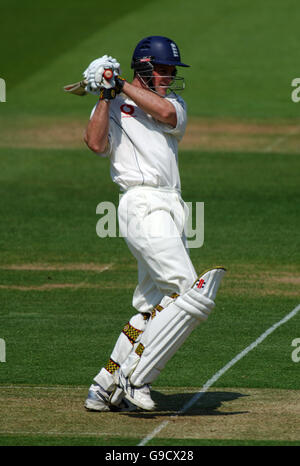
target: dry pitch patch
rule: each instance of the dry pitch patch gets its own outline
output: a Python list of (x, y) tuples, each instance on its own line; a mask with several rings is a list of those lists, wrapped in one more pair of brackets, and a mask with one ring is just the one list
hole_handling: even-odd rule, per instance
[(26, 263), (24, 264), (17, 264), (1, 265), (0, 269), (20, 271), (20, 270), (33, 271), (58, 271), (62, 270), (67, 271), (86, 271), (103, 272), (107, 270), (112, 267), (112, 264), (85, 263), (63, 263), (65, 264), (57, 263), (50, 264), (44, 263)]
[[(38, 271), (44, 272), (69, 271), (101, 273), (105, 272), (112, 268), (112, 264), (82, 263), (57, 263), (53, 264), (39, 263), (27, 263), (25, 264), (16, 264), (0, 265), (0, 270), (6, 271), (25, 272), (29, 272), (27, 273)], [(73, 289), (80, 288), (94, 288), (103, 287), (108, 288), (107, 284), (98, 285), (89, 283), (85, 280), (78, 283), (49, 283), (47, 282), (41, 285), (29, 285), (31, 286), (12, 284), (8, 285), (0, 284), (0, 289), (6, 289), (22, 291), (33, 291), (31, 290), (47, 291), (57, 289), (62, 289), (69, 288)]]
[(300, 267), (294, 264), (286, 265), (273, 265), (272, 268), (250, 264), (235, 264), (230, 268), (224, 278), (223, 292), (229, 294), (237, 295), (240, 294), (248, 295), (251, 289), (251, 296), (263, 296), (296, 297), (300, 298), (299, 286), (300, 282)]
[[(112, 272), (118, 271), (119, 273), (131, 271), (135, 278), (136, 264), (130, 264), (123, 265), (110, 263), (106, 264), (94, 263), (73, 263), (69, 264), (57, 263), (50, 264), (44, 263), (28, 263), (26, 264), (14, 264), (0, 265), (0, 270), (4, 271), (11, 271), (27, 273), (29, 278), (31, 272), (38, 271), (53, 272), (53, 281), (40, 284), (17, 284), (12, 283), (6, 284), (0, 282), (0, 289), (4, 289), (22, 291), (48, 291), (67, 288), (71, 289), (86, 288), (97, 288), (101, 289), (112, 288), (116, 286), (114, 282), (100, 281), (97, 283), (89, 282), (89, 271), (93, 274), (108, 274)], [(264, 267), (251, 264), (233, 264), (229, 268), (224, 278), (220, 292), (229, 295), (248, 294), (250, 288), (252, 296), (273, 296), (300, 297), (299, 289), (300, 279), (300, 270), (296, 265)], [(79, 274), (77, 283), (67, 281), (59, 282), (55, 279), (55, 271), (72, 271), (84, 272), (84, 282)], [(118, 283), (117, 287), (125, 289), (135, 288), (136, 282), (129, 279)], [(197, 270), (208, 269), (211, 265), (201, 268), (194, 264)]]
[(162, 438), (218, 439), (296, 441), (300, 439), (300, 429), (299, 418), (300, 414), (299, 391), (293, 390), (233, 388), (222, 388), (210, 389), (185, 415), (175, 415), (196, 392), (198, 388), (166, 388), (153, 391), (153, 396), (159, 408), (153, 412), (138, 411), (127, 413), (104, 413), (88, 412), (82, 407), (87, 394), (87, 388), (54, 386), (50, 387), (6, 387), (0, 386), (0, 435), (75, 436), (92, 436), (104, 438), (130, 436), (137, 439), (137, 443), (149, 434), (165, 420), (171, 421), (159, 434)]
[[(253, 151), (285, 153), (300, 153), (300, 126), (297, 121), (292, 123), (287, 121), (279, 122), (258, 122), (248, 121), (196, 118), (189, 118), (186, 133), (180, 144), (180, 149), (211, 151)], [(7, 119), (0, 124), (0, 147), (23, 148), (84, 149), (83, 136), (88, 119), (67, 119), (57, 118), (53, 119), (44, 117), (37, 118), (29, 117), (25, 119)]]
[(286, 122), (256, 122), (232, 121), (213, 119), (191, 118), (187, 126), (187, 130), (180, 147), (183, 149), (199, 149), (205, 151), (233, 151), (256, 152), (293, 153), (299, 153), (300, 131), (299, 125)]

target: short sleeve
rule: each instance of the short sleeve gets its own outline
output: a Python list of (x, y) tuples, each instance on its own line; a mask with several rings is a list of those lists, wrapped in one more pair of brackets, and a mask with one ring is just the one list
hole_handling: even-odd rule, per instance
[(176, 110), (177, 122), (176, 128), (169, 125), (165, 125), (164, 131), (175, 136), (178, 141), (180, 141), (184, 135), (186, 129), (187, 119), (187, 107), (185, 101), (178, 95), (173, 93), (166, 97), (167, 101), (168, 100), (173, 104)]

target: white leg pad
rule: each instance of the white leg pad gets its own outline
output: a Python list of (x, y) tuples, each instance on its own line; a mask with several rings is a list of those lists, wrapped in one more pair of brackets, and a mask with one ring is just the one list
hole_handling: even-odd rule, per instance
[(124, 362), (131, 352), (133, 348), (136, 348), (143, 333), (148, 323), (143, 314), (139, 313), (132, 317), (128, 323), (124, 327), (121, 334), (119, 336), (111, 354), (108, 364), (100, 370), (100, 372), (94, 377), (94, 381), (102, 386), (105, 390), (110, 391), (114, 388), (115, 384), (114, 375), (115, 370)]
[(193, 289), (191, 289), (181, 296), (178, 297), (176, 301), (176, 305), (181, 309), (192, 316), (201, 321), (206, 320), (211, 311), (215, 305), (214, 301), (202, 295)]
[[(158, 315), (154, 319), (149, 327), (148, 335), (144, 335), (140, 343), (144, 349), (141, 357), (131, 357), (131, 361), (135, 363), (136, 367), (133, 371), (130, 377), (130, 381), (133, 385), (138, 387), (153, 382), (167, 363), (190, 334), (194, 328), (198, 325), (199, 320), (187, 313), (181, 310), (173, 302)], [(125, 373), (122, 365), (122, 371)]]
[(141, 338), (140, 343), (136, 351), (132, 351), (126, 361), (121, 365), (121, 369), (125, 376), (129, 377), (131, 384), (138, 387), (144, 384), (152, 383), (167, 363), (198, 324), (206, 319), (215, 305), (214, 300), (222, 278), (225, 272), (225, 268), (217, 268), (209, 271), (204, 274), (193, 284), (192, 288), (172, 302), (151, 320)]

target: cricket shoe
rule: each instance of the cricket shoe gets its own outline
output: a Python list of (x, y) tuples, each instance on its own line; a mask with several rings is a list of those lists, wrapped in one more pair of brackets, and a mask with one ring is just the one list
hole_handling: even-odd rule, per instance
[(111, 392), (106, 391), (101, 385), (94, 383), (96, 384), (92, 384), (89, 390), (87, 399), (86, 400), (84, 406), (87, 410), (92, 411), (104, 412), (111, 411), (131, 411), (136, 410), (136, 407), (126, 400), (120, 397), (116, 405), (111, 405), (109, 401), (110, 396)]
[(156, 406), (154, 402), (151, 398), (150, 391), (150, 387), (147, 383), (140, 387), (136, 387), (132, 385), (127, 377), (123, 373), (120, 368), (115, 373), (116, 389), (112, 393), (110, 399), (110, 403), (113, 405), (119, 403), (120, 398), (124, 397), (128, 401), (139, 408), (145, 410), (150, 411), (154, 410)]

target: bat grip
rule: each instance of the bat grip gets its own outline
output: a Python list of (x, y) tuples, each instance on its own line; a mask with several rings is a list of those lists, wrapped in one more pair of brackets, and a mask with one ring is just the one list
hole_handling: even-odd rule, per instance
[(110, 80), (113, 76), (113, 70), (111, 69), (105, 69), (103, 73), (103, 77), (107, 80)]

